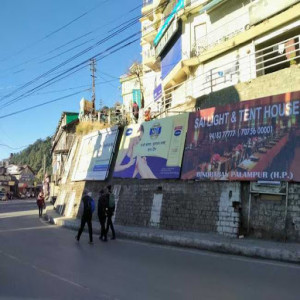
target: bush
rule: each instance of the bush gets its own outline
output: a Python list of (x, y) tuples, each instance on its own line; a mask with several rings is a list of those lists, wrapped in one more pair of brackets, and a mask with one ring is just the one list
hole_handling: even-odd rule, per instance
[(99, 122), (85, 121), (80, 121), (76, 128), (76, 131), (77, 135), (85, 135), (91, 132), (103, 129), (110, 127), (108, 124), (104, 124)]

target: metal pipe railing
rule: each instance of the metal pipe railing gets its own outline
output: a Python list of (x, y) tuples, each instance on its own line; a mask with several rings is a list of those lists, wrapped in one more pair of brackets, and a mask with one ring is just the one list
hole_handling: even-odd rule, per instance
[[(171, 87), (163, 91), (163, 94), (160, 103), (160, 107), (159, 111), (167, 114), (169, 109), (173, 108), (172, 102), (176, 102), (177, 98), (172, 101), (173, 97), (173, 94), (181, 88), (183, 89), (184, 99), (192, 94), (196, 95), (198, 97), (223, 88), (234, 85), (238, 82), (243, 82), (263, 75), (265, 71), (273, 67), (277, 67), (292, 61), (296, 61), (300, 56), (297, 52), (300, 45), (299, 40), (299, 35), (292, 37), (263, 48), (252, 53), (248, 54), (230, 62), (213, 68), (205, 73), (189, 79), (184, 82)], [(274, 55), (278, 50), (273, 47), (284, 44), (284, 52), (269, 58), (270, 55)], [(153, 108), (158, 106), (157, 101), (153, 101), (144, 108), (152, 107)], [(297, 38), (298, 40), (291, 44), (287, 45), (284, 43)], [(202, 84), (197, 84), (195, 90), (193, 84), (197, 82)], [(229, 71), (225, 73), (227, 66), (227, 70), (234, 69), (236, 71)], [(187, 85), (192, 85), (187, 92)], [(274, 50), (267, 52), (264, 51), (274, 48)], [(295, 48), (287, 52), (286, 50), (291, 48), (291, 47)], [(243, 78), (248, 78), (247, 80), (243, 80)], [(231, 78), (229, 81), (226, 77)], [(235, 76), (235, 80), (231, 79)], [(281, 59), (285, 57), (287, 59)]]

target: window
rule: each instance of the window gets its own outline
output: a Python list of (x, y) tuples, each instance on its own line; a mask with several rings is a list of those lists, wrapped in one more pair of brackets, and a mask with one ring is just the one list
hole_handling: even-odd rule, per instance
[(263, 43), (256, 46), (256, 62), (257, 76), (261, 76), (267, 74), (289, 67), (294, 64), (299, 64), (299, 36), (297, 36), (296, 31), (292, 31), (268, 40)]

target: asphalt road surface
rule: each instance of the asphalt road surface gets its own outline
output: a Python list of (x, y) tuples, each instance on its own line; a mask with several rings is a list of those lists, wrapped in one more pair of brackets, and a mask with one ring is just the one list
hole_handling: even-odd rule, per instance
[(119, 239), (105, 243), (99, 241), (96, 236), (94, 245), (88, 245), (88, 235), (84, 232), (79, 244), (75, 240), (75, 232), (70, 230), (47, 224), (38, 218), (38, 212), (34, 200), (18, 200), (6, 202), (0, 202), (0, 299), (128, 299), (132, 300), (163, 299), (244, 299), (258, 300), (263, 299), (300, 299), (300, 265), (283, 263), (218, 254), (201, 251), (162, 246)]

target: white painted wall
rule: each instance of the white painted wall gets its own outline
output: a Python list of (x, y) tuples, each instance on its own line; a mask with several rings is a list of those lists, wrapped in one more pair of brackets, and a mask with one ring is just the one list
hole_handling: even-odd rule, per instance
[(145, 103), (145, 107), (154, 102), (154, 98), (153, 95), (155, 87), (160, 83), (161, 72), (159, 71), (160, 72), (149, 71), (151, 72), (144, 73), (143, 78), (144, 95)]
[(122, 93), (123, 103), (125, 111), (131, 113), (132, 111), (132, 106), (133, 98), (132, 91), (135, 89), (140, 89), (140, 85), (138, 79), (136, 78), (132, 78), (134, 79), (125, 80), (127, 81), (122, 82)]
[(154, 194), (152, 206), (151, 213), (150, 221), (150, 225), (154, 227), (159, 227), (160, 223), (161, 210), (163, 197), (163, 194)]
[[(195, 16), (190, 17), (185, 25), (185, 30), (188, 34), (188, 27), (189, 29), (189, 34), (185, 38), (185, 42), (186, 48), (195, 49), (199, 52), (212, 47), (217, 44), (221, 43), (225, 40), (238, 33), (245, 30), (250, 21), (249, 18), (249, 10), (250, 2), (246, 0), (240, 1), (229, 1), (218, 8), (215, 9), (210, 12)], [(205, 30), (200, 30), (201, 25), (207, 29)], [(203, 32), (203, 36), (201, 36), (201, 32)]]
[(240, 218), (240, 213), (236, 211), (233, 206), (233, 202), (240, 202), (241, 197), (239, 183), (223, 190), (220, 197), (219, 206), (219, 219), (217, 222), (217, 232), (220, 234), (229, 236), (236, 237), (238, 233)]
[(73, 215), (73, 211), (75, 199), (76, 193), (77, 192), (73, 191), (69, 199), (68, 199), (69, 201), (67, 203), (67, 207), (65, 215), (67, 217), (72, 217)]

